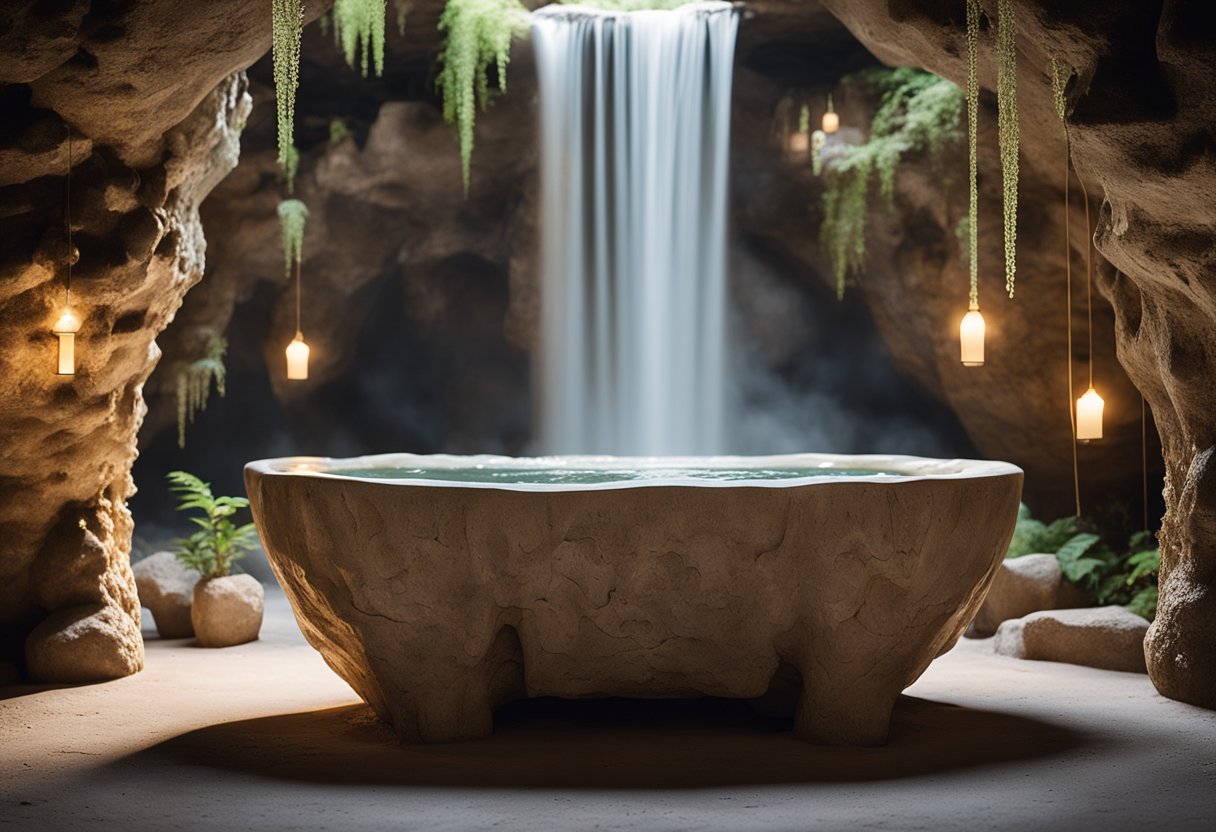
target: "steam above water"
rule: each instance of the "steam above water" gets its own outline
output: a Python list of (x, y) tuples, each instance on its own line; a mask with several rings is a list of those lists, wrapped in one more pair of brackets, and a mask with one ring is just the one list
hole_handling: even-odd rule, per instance
[(542, 326), (540, 444), (545, 453), (706, 454), (722, 451), (726, 410), (726, 229), (730, 102), (737, 17), (729, 3), (702, 3), (662, 12), (613, 13), (553, 5), (531, 15), (540, 84), (542, 193)]

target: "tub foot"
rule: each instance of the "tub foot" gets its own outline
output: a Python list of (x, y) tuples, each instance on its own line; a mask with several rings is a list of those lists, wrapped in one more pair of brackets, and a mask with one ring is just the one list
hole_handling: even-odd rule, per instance
[(845, 746), (875, 746), (884, 744), (887, 739), (893, 707), (900, 691), (866, 689), (865, 685), (838, 678), (804, 678), (803, 688), (796, 707), (794, 733), (796, 738), (816, 745)]
[(391, 704), (390, 720), (399, 740), (406, 744), (442, 743), (476, 739), (489, 736), (493, 727), (493, 712), (484, 685), (473, 684), (470, 679), (437, 678), (433, 675), (428, 679), (416, 678), (417, 688), (424, 691), (404, 696)]

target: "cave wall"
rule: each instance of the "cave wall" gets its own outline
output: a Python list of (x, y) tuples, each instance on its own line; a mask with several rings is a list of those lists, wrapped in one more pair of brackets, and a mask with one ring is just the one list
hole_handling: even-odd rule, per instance
[[(128, 562), (132, 523), (126, 502), (135, 489), (130, 475), (144, 406), (141, 388), (160, 357), (154, 338), (171, 320), (185, 293), (203, 274), (205, 243), (197, 209), (208, 192), (237, 162), (239, 135), (251, 105), (241, 70), (269, 49), (270, 16), (261, 4), (226, 2), (195, 4), (155, 0), (133, 4), (89, 2), (5, 4), (0, 14), (0, 239), (5, 240), (0, 262), (0, 444), (5, 449), (0, 468), (0, 662), (26, 665), (31, 676), (42, 681), (91, 681), (135, 673), (143, 664), (139, 606)], [(49, 329), (63, 308), (68, 247), (63, 210), (70, 129), (72, 138), (73, 308), (84, 323), (77, 335), (77, 375), (63, 378), (54, 373), (57, 341)]]
[[(1114, 307), (1118, 359), (1152, 408), (1164, 450), (1166, 511), (1160, 535), (1162, 547), (1161, 603), (1146, 642), (1150, 677), (1165, 696), (1216, 708), (1216, 246), (1216, 201), (1216, 144), (1213, 140), (1216, 40), (1206, 3), (1173, 1), (1135, 4), (1061, 4), (1014, 0), (1018, 32), (1018, 84), (1024, 172), (1060, 170), (1063, 153), (1051, 100), (1049, 60), (1053, 55), (1077, 73), (1069, 92), (1074, 165), (1102, 199), (1096, 232), (1097, 248), (1112, 267), (1101, 270), (1101, 290)], [(885, 61), (922, 66), (962, 84), (966, 72), (961, 3), (914, 3), (879, 0), (822, 0), (857, 37)], [(991, 48), (981, 49), (981, 85), (994, 89)], [(996, 2), (982, 4), (995, 20)]]

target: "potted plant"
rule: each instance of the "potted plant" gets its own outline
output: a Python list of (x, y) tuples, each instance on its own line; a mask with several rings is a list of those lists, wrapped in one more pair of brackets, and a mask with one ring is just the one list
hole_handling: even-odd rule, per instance
[(199, 572), (202, 577), (194, 587), (191, 611), (191, 619), (198, 644), (205, 647), (226, 647), (256, 640), (263, 620), (264, 591), (259, 581), (247, 574), (230, 574), (231, 566), (257, 543), (256, 531), (253, 522), (237, 526), (232, 519), (237, 512), (248, 508), (248, 500), (242, 497), (214, 496), (208, 483), (185, 471), (174, 471), (167, 475), (171, 490), (179, 496), (178, 511), (196, 511), (202, 515), (189, 518), (200, 527), (190, 535), (176, 542), (176, 555), (183, 564)]

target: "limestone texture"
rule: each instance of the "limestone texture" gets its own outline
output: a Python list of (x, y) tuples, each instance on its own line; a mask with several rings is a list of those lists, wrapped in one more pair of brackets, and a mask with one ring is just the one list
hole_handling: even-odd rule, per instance
[[(487, 735), (498, 704), (519, 697), (759, 697), (792, 672), (799, 679), (794, 733), (802, 739), (823, 744), (871, 745), (884, 743), (895, 697), (955, 642), (980, 604), (1013, 532), (1023, 474), (1004, 463), (958, 463), (961, 473), (760, 487), (665, 484), (615, 488), (428, 485), (319, 476), (289, 469), (300, 459), (253, 463), (246, 468), (247, 488), (264, 547), (309, 642), (406, 742), (441, 742)], [(904, 458), (913, 472), (940, 463)], [(329, 463), (310, 458), (306, 467), (325, 469)], [(856, 457), (813, 457), (845, 464)]]
[(258, 638), (264, 614), (264, 589), (257, 580), (248, 573), (201, 579), (194, 587), (191, 619), (198, 644), (203, 647), (227, 647), (251, 642)]
[(1002, 622), (1011, 619), (1016, 619), (1036, 611), (1088, 606), (1088, 602), (1083, 592), (1064, 578), (1058, 559), (1054, 554), (1032, 554), (1005, 560), (998, 571), (984, 602), (967, 632), (967, 636), (983, 638), (994, 635)]
[(998, 629), (993, 644), (997, 654), (1026, 659), (1064, 662), (1103, 669), (1146, 673), (1144, 641), (1150, 622), (1120, 606), (1043, 611), (1003, 622)]
[(191, 619), (191, 606), (195, 586), (199, 579), (199, 574), (183, 565), (172, 552), (157, 552), (134, 564), (132, 569), (141, 606), (151, 611), (159, 634), (162, 638), (172, 639), (187, 638), (194, 635)]

